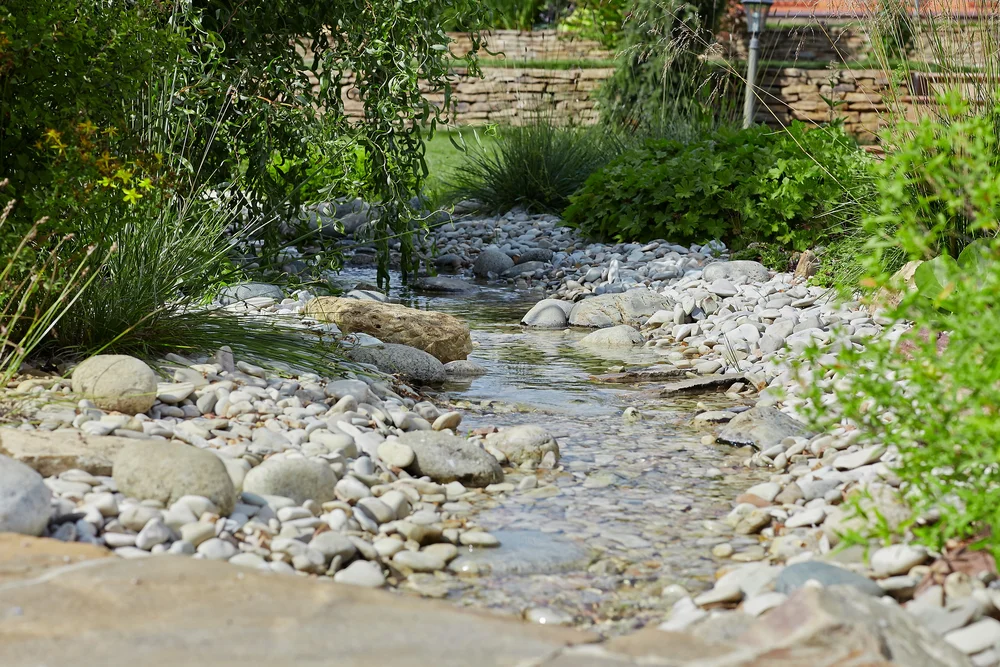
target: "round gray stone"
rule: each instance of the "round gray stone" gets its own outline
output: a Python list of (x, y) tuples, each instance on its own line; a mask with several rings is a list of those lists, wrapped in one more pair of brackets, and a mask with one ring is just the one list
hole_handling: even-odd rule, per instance
[(737, 260), (726, 262), (716, 262), (708, 265), (703, 269), (702, 279), (709, 282), (720, 280), (744, 279), (748, 282), (767, 282), (770, 278), (770, 273), (766, 267), (759, 262), (747, 260)]
[(75, 393), (94, 402), (101, 409), (136, 415), (150, 409), (156, 400), (157, 388), (157, 378), (152, 369), (141, 360), (125, 355), (96, 355), (84, 361), (75, 368), (71, 377), (72, 388)]
[(815, 580), (825, 587), (842, 585), (851, 586), (875, 597), (881, 597), (883, 593), (882, 588), (873, 581), (861, 575), (833, 565), (819, 561), (807, 561), (788, 566), (783, 569), (775, 581), (775, 590), (780, 593), (789, 594), (796, 590), (805, 586), (808, 581)]
[(521, 320), (521, 325), (543, 328), (562, 328), (568, 325), (570, 313), (574, 307), (573, 303), (556, 299), (544, 299), (532, 307)]
[(371, 364), (384, 372), (402, 376), (410, 380), (425, 384), (438, 384), (445, 381), (447, 377), (443, 363), (429, 353), (406, 345), (386, 343), (380, 346), (368, 346), (351, 348), (347, 356), (354, 361)]
[(476, 444), (446, 432), (436, 431), (412, 431), (399, 436), (398, 443), (407, 445), (413, 450), (415, 457), (414, 463), (408, 467), (408, 471), (417, 476), (428, 475), (433, 481), (445, 483), (456, 481), (472, 487), (483, 487), (503, 481), (504, 477), (502, 469), (496, 459)]
[(541, 426), (526, 424), (506, 428), (499, 432), (487, 436), (487, 443), (503, 452), (513, 464), (518, 465), (529, 461), (538, 464), (548, 452), (552, 452), (558, 460), (560, 454), (558, 444), (551, 434)]
[(271, 284), (256, 282), (250, 282), (228, 286), (221, 289), (217, 297), (218, 301), (224, 305), (229, 305), (252, 298), (263, 297), (270, 297), (280, 302), (284, 297), (282, 290), (276, 286)]
[(261, 495), (270, 495), (290, 498), (299, 506), (307, 500), (313, 500), (319, 503), (329, 502), (336, 498), (334, 490), (338, 480), (336, 474), (329, 466), (305, 459), (287, 459), (270, 458), (246, 474), (243, 485), (243, 491)]
[(45, 529), (52, 512), (50, 504), (51, 492), (37, 472), (29, 467), (6, 456), (0, 455), (0, 533), (8, 532), (34, 536), (41, 535)]
[(514, 260), (495, 246), (488, 246), (481, 251), (474, 262), (473, 271), (474, 275), (480, 278), (486, 278), (491, 273), (499, 275), (514, 266)]
[(639, 331), (628, 325), (619, 325), (596, 331), (586, 336), (577, 343), (581, 346), (605, 349), (612, 349), (629, 348), (643, 344), (645, 340)]
[(157, 500), (168, 506), (187, 495), (202, 496), (212, 501), (219, 509), (221, 515), (229, 515), (233, 510), (236, 500), (236, 492), (231, 478), (225, 466), (219, 457), (209, 451), (178, 442), (140, 441), (124, 445), (113, 462), (112, 475), (122, 493), (140, 500)]

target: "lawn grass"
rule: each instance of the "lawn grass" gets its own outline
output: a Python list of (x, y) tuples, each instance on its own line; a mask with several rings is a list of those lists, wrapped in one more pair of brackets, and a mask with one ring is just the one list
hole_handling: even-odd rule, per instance
[(426, 150), (425, 159), (429, 173), (425, 186), (425, 192), (434, 204), (443, 204), (447, 198), (450, 175), (464, 163), (466, 152), (489, 147), (495, 140), (489, 130), (483, 127), (464, 127), (457, 129), (436, 131), (432, 139), (426, 142)]

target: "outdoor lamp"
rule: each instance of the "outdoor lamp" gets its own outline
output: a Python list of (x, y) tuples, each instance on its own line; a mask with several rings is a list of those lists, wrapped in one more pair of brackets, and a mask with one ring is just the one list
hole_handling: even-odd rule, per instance
[(774, 0), (743, 0), (742, 4), (744, 8), (747, 27), (750, 36), (747, 78), (745, 95), (744, 114), (744, 128), (752, 126), (755, 113), (755, 83), (759, 53), (759, 35), (764, 31), (768, 14)]

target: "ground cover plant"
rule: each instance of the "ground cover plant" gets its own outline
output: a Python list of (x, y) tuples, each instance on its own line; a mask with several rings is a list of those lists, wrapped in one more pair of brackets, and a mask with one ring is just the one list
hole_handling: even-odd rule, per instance
[(809, 130), (800, 123), (783, 130), (757, 127), (745, 130), (721, 130), (695, 142), (653, 138), (637, 149), (626, 152), (591, 177), (565, 210), (565, 221), (593, 238), (636, 241), (665, 238), (677, 243), (704, 242), (719, 238), (738, 250), (753, 242), (775, 242), (801, 251), (840, 231), (839, 212), (843, 191), (849, 191), (863, 179), (866, 160), (857, 145), (838, 127)]
[[(995, 306), (1000, 287), (1000, 245), (997, 238), (1000, 218), (995, 196), (1000, 180), (995, 158), (1000, 141), (995, 122), (997, 111), (973, 115), (968, 104), (955, 95), (943, 100), (944, 119), (924, 118), (915, 123), (903, 123), (888, 138), (895, 148), (878, 168), (879, 211), (864, 221), (869, 234), (863, 287), (905, 293), (899, 305), (882, 314), (904, 328), (901, 336), (884, 336), (860, 349), (846, 347), (832, 365), (820, 366), (811, 388), (811, 414), (822, 427), (846, 424), (861, 431), (863, 442), (899, 448), (900, 497), (912, 511), (910, 519), (895, 527), (872, 504), (858, 503), (870, 524), (862, 536), (890, 537), (911, 532), (934, 548), (942, 548), (949, 539), (970, 539), (1000, 557), (1000, 536), (995, 529), (1000, 519), (1000, 460), (995, 443), (1000, 435), (996, 409), (1000, 402), (1000, 317)], [(913, 290), (893, 278), (888, 257), (924, 262), (917, 268)], [(835, 393), (824, 401), (821, 390), (829, 386)]]

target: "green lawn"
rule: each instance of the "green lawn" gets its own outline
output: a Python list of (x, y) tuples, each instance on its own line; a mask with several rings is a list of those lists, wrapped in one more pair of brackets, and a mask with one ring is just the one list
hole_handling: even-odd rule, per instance
[(426, 143), (426, 159), (429, 175), (425, 188), (429, 196), (436, 201), (445, 196), (450, 173), (461, 166), (466, 157), (465, 151), (473, 152), (490, 146), (495, 140), (487, 129), (469, 127), (454, 130), (437, 131), (432, 139)]

